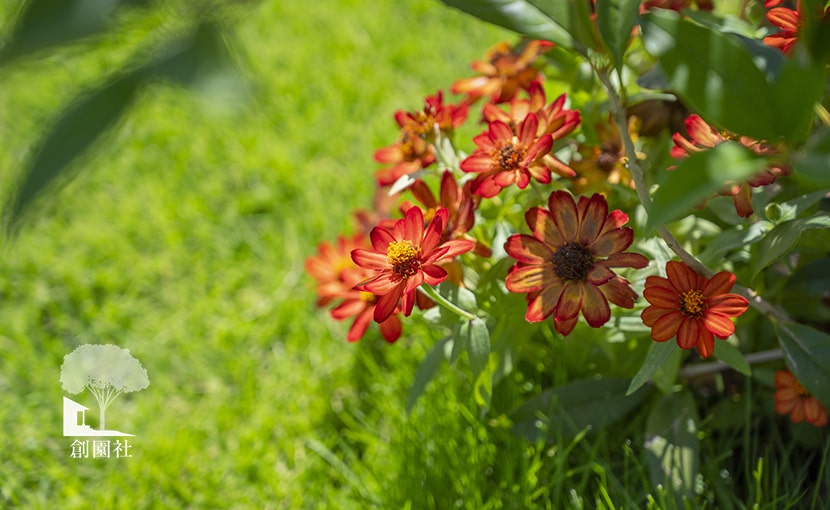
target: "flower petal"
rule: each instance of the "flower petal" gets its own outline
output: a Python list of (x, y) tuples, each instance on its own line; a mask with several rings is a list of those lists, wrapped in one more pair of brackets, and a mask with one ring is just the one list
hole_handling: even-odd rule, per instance
[(678, 346), (684, 349), (689, 349), (696, 346), (699, 341), (707, 335), (711, 337), (711, 333), (705, 328), (700, 320), (686, 317), (685, 316), (678, 328), (677, 337)]
[(399, 284), (392, 291), (380, 297), (377, 302), (374, 310), (373, 317), (374, 321), (379, 323), (383, 322), (393, 314), (398, 305), (399, 300), (404, 290), (404, 284)]
[(402, 324), (400, 318), (396, 315), (392, 315), (384, 322), (380, 323), (379, 327), (382, 334), (387, 342), (393, 343), (399, 339), (402, 333)]
[(351, 259), (359, 266), (365, 269), (374, 270), (382, 270), (389, 267), (386, 254), (364, 249), (356, 249), (351, 252)]
[(546, 279), (550, 281), (552, 267), (549, 265), (539, 265), (533, 264), (516, 267), (506, 276), (505, 285), (510, 292), (519, 293), (528, 293), (542, 289)]
[(610, 308), (605, 297), (596, 286), (589, 284), (583, 284), (583, 291), (582, 313), (589, 325), (595, 328), (600, 327), (610, 320)]
[(556, 280), (549, 285), (543, 288), (541, 292), (529, 295), (528, 308), (525, 317), (528, 322), (538, 322), (543, 320), (553, 313), (560, 298), (564, 287), (560, 281)]
[(684, 263), (676, 261), (669, 261), (666, 266), (666, 270), (668, 279), (678, 292), (681, 293), (694, 289), (699, 290), (697, 286), (697, 273), (690, 268)]
[(736, 317), (742, 314), (747, 310), (749, 302), (747, 299), (742, 296), (735, 294), (722, 294), (713, 297), (707, 300), (708, 310), (724, 315), (732, 317)]
[(609, 267), (629, 267), (637, 269), (641, 269), (649, 265), (649, 260), (644, 256), (640, 254), (629, 252), (623, 253), (616, 253), (610, 256), (602, 262), (602, 265)]
[(367, 307), (354, 320), (347, 334), (347, 341), (351, 342), (355, 342), (361, 339), (368, 327), (372, 319), (374, 307)]
[(671, 311), (671, 312), (660, 315), (654, 322), (652, 326), (651, 337), (657, 341), (666, 341), (676, 336), (683, 321), (684, 317), (679, 311)]
[[(578, 239), (580, 243), (586, 246), (590, 246), (597, 238), (602, 230), (608, 214), (608, 205), (605, 198), (601, 195), (596, 193), (591, 196), (586, 205), (586, 209), (581, 216), (580, 230)], [(606, 256), (604, 254), (598, 256)]]
[(703, 289), (700, 289), (705, 297), (709, 297), (727, 293), (731, 290), (736, 280), (736, 276), (732, 273), (727, 271), (721, 271), (711, 277)]
[(507, 253), (512, 257), (522, 262), (533, 264), (542, 264), (547, 263), (552, 260), (553, 252), (549, 247), (537, 239), (533, 237), (523, 234), (514, 234), (508, 238), (504, 246)]
[(548, 210), (540, 207), (532, 207), (526, 212), (525, 217), (527, 223), (536, 238), (548, 245), (554, 248), (562, 247), (565, 243), (562, 233), (557, 229), (552, 216)]
[(713, 313), (711, 310), (707, 309), (701, 318), (707, 330), (719, 338), (727, 338), (735, 332), (735, 326), (729, 317), (718, 313)]
[(658, 285), (653, 285), (649, 286), (648, 281), (643, 293), (644, 298), (651, 304), (666, 309), (679, 310), (680, 304), (680, 296), (674, 291)]
[(549, 206), (555, 225), (562, 235), (563, 239), (566, 243), (575, 241), (578, 234), (579, 222), (576, 205), (572, 196), (567, 192), (559, 190), (552, 193), (549, 198)]
[(568, 281), (564, 283), (564, 288), (556, 307), (556, 313), (555, 317), (560, 320), (568, 320), (573, 318), (578, 315), (583, 301), (583, 286), (582, 282), (572, 281)]
[(616, 276), (598, 288), (611, 303), (623, 308), (633, 308), (634, 304), (638, 297), (636, 293), (631, 289), (630, 284), (627, 280), (618, 276)]
[(620, 228), (605, 232), (598, 237), (590, 246), (593, 254), (598, 257), (606, 257), (624, 251), (632, 244), (634, 237), (634, 233), (632, 229), (628, 228)]

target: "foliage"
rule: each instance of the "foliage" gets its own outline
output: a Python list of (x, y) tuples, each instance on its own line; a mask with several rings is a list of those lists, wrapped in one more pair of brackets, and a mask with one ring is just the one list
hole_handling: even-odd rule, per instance
[[(826, 4), (775, 7), (800, 18), (797, 32), (779, 24), (775, 11), (757, 16), (777, 3), (697, 2), (581, 1), (553, 2), (446, 0), (447, 5), (524, 36), (514, 47), (501, 42), (472, 65), (479, 76), (455, 80), (449, 89), (462, 97), (450, 100), (441, 90), (425, 99), (423, 110), (397, 110), (398, 142), (376, 151), (375, 160), (388, 166), (377, 171), (375, 209), (357, 218), (354, 250), (322, 243), (306, 267), (318, 284), (319, 305), (336, 304), (331, 315), (339, 321), (357, 315), (348, 340), (363, 336), (372, 312), (377, 322), (402, 316), (388, 342), (395, 342), (414, 322), (423, 321), (446, 335), (429, 349), (410, 389), (406, 407), (412, 411), (445, 360), (455, 366), (466, 352), (477, 410), (482, 417), (506, 417), (515, 432), (533, 442), (568, 438), (588, 430), (612, 427), (635, 410), (648, 417), (644, 433), (652, 484), (665, 487), (676, 505), (701, 503), (700, 435), (708, 433), (700, 411), (713, 405), (693, 390), (697, 379), (753, 378), (758, 367), (791, 371), (801, 385), (791, 391), (812, 403), (791, 416), (793, 423), (806, 420), (826, 433), (830, 360), (826, 286), (805, 287), (799, 273), (828, 271), (828, 216), (824, 137), (829, 124), (826, 55), (810, 39), (830, 26)], [(576, 351), (590, 345), (589, 367), (527, 394), (523, 404), (494, 400), (500, 384), (534, 358), (533, 344), (560, 341)], [(394, 211), (397, 204), (408, 219), (422, 206), (430, 225), (416, 230)], [(790, 409), (788, 389), (778, 389), (775, 409)], [(459, 135), (466, 123), (481, 121), (479, 136)], [(811, 313), (792, 305), (796, 287)], [(776, 334), (755, 338), (752, 331), (775, 328)], [(434, 267), (433, 247), (441, 253), (442, 268)], [(525, 293), (526, 310), (512, 298)], [(761, 405), (750, 413), (770, 413)]]

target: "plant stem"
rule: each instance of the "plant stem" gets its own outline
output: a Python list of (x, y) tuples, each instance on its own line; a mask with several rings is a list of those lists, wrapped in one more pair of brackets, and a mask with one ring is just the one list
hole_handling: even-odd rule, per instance
[(459, 307), (442, 296), (432, 287), (426, 284), (422, 284), (418, 289), (421, 291), (431, 299), (437, 303), (460, 317), (470, 321), (476, 319), (477, 316)]
[[(642, 169), (636, 157), (636, 149), (630, 135), (624, 107), (618, 94), (606, 71), (602, 69), (594, 69), (598, 77), (607, 90), (610, 104), (619, 133), (627, 155), (628, 167), (634, 181), (637, 194), (647, 214), (650, 212), (652, 203)], [(708, 278), (713, 276), (714, 272), (683, 247), (666, 226), (658, 226), (656, 231), (672, 251), (689, 267)], [(770, 315), (779, 320), (789, 320), (788, 315), (781, 309), (764, 300), (751, 289), (736, 284), (733, 288), (734, 292), (746, 298), (753, 307), (766, 315)]]
[[(692, 379), (724, 371), (732, 368), (723, 361), (715, 361), (713, 362), (703, 363), (688, 365), (680, 369), (678, 374), (681, 378), (688, 379)], [(778, 360), (783, 358), (783, 352), (780, 348), (754, 353), (745, 354), (745, 359), (749, 365), (759, 364), (766, 362)]]

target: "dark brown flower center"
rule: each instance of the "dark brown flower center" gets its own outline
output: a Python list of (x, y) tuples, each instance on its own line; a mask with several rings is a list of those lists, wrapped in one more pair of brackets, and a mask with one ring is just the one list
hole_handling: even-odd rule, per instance
[(420, 248), (416, 246), (409, 240), (393, 241), (388, 245), (387, 252), (387, 260), (395, 273), (404, 278), (411, 276), (417, 273), (421, 269), (420, 254), (421, 256)]
[(552, 260), (555, 272), (558, 277), (564, 280), (574, 280), (578, 281), (585, 280), (594, 266), (594, 258), (589, 248), (576, 242), (571, 242), (558, 249), (554, 254)]
[(680, 310), (683, 315), (693, 318), (700, 318), (707, 307), (704, 296), (701, 291), (693, 289), (682, 293), (680, 296)]
[(494, 159), (496, 164), (501, 168), (505, 170), (515, 170), (519, 168), (521, 162), (524, 158), (526, 151), (525, 147), (523, 145), (516, 143), (511, 143), (501, 148), (495, 155)]

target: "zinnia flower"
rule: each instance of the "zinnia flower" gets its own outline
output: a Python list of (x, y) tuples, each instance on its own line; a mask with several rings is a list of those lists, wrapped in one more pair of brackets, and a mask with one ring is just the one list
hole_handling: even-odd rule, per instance
[[(766, 45), (780, 49), (784, 54), (789, 54), (798, 40), (798, 35), (802, 22), (799, 1), (798, 10), (794, 10), (786, 7), (775, 7), (769, 10), (766, 14), (766, 19), (780, 30), (774, 34), (764, 37), (763, 41)], [(779, 2), (767, 2), (766, 6), (778, 5)]]
[(399, 140), (394, 144), (377, 150), (374, 155), (374, 159), (379, 163), (392, 165), (381, 169), (376, 172), (376, 178), (379, 186), (385, 186), (393, 184), (402, 176), (411, 174), (434, 163), (436, 159), (431, 147), (418, 132), (403, 127), (400, 131)]
[(496, 196), (503, 188), (515, 183), (521, 189), (527, 188), (531, 177), (542, 183), (551, 183), (551, 171), (542, 161), (542, 157), (550, 151), (552, 146), (552, 138), (549, 133), (537, 138), (539, 122), (535, 113), (529, 113), (519, 124), (515, 133), (508, 124), (500, 121), (489, 122), (488, 130), (473, 138), (478, 148), (460, 164), (462, 171), (480, 174), (473, 180), (472, 189), (473, 193), (489, 198)]
[(406, 211), (405, 217), (397, 221), (392, 228), (381, 226), (375, 227), (370, 234), (372, 249), (356, 249), (351, 252), (351, 257), (357, 265), (372, 272), (372, 276), (355, 285), (356, 290), (365, 291), (380, 296), (374, 310), (373, 319), (378, 323), (385, 321), (399, 305), (405, 316), (410, 316), (415, 300), (415, 293), (418, 286), (425, 282), (429, 285), (436, 285), (447, 279), (447, 271), (438, 265), (474, 248), (472, 241), (460, 239), (441, 242), (441, 236), (448, 219), (448, 211), (443, 208), (438, 209), (426, 229), (422, 210), (416, 206)]
[(418, 133), (426, 139), (431, 139), (436, 125), (441, 131), (450, 132), (464, 123), (468, 115), (469, 105), (466, 101), (456, 105), (443, 103), (443, 94), (440, 90), (435, 95), (426, 97), (423, 109), (410, 112), (400, 110), (395, 113), (395, 118), (400, 127)]
[(628, 281), (616, 275), (611, 269), (620, 267), (643, 268), (649, 261), (640, 254), (623, 252), (633, 243), (633, 230), (627, 227), (628, 216), (620, 210), (609, 212), (607, 202), (602, 195), (594, 194), (590, 199), (582, 195), (577, 203), (570, 194), (564, 191), (554, 191), (548, 199), (549, 208), (533, 207), (526, 214), (526, 221), (533, 235), (518, 234), (511, 236), (504, 245), (507, 253), (518, 261), (511, 269), (506, 279), (506, 286), (511, 292), (527, 293), (528, 308), (525, 317), (530, 322), (539, 322), (553, 314), (555, 329), (563, 335), (569, 334), (577, 323), (580, 309), (589, 326), (600, 327), (610, 319), (609, 301), (624, 308), (632, 308), (637, 296), (631, 289)]
[[(607, 193), (612, 188), (608, 185), (621, 185), (630, 188), (634, 187), (633, 179), (627, 167), (625, 149), (616, 125), (609, 115), (608, 121), (595, 126), (596, 132), (599, 138), (599, 145), (578, 144), (579, 159), (571, 160), (571, 167), (577, 172), (572, 181), (572, 190), (576, 193), (596, 192)], [(636, 139), (636, 133), (632, 133), (632, 137)], [(629, 122), (630, 127), (635, 122)]]
[[(357, 341), (365, 334), (374, 312), (378, 297), (371, 293), (354, 290), (354, 285), (369, 276), (367, 272), (355, 264), (350, 257), (350, 251), (368, 245), (368, 240), (362, 235), (358, 234), (351, 238), (339, 236), (335, 245), (325, 242), (320, 243), (317, 255), (307, 258), (305, 262), (306, 271), (317, 280), (318, 306), (322, 307), (338, 299), (343, 300), (329, 312), (335, 320), (340, 321), (355, 317), (346, 339), (351, 342)], [(392, 314), (378, 325), (381, 333), (388, 342), (393, 343), (399, 338), (402, 332), (402, 325), (398, 315)]]
[(774, 394), (776, 413), (783, 415), (788, 415), (793, 423), (799, 423), (805, 420), (818, 427), (824, 427), (828, 422), (827, 412), (820, 402), (805, 389), (792, 373), (786, 370), (782, 370), (775, 373), (775, 385), (777, 389)]
[[(549, 104), (546, 100), (546, 95), (541, 83), (535, 82), (528, 87), (529, 98), (515, 98), (510, 101), (507, 112), (494, 103), (487, 103), (483, 109), (483, 116), (488, 123), (498, 121), (507, 124), (514, 132), (518, 132), (519, 126), (529, 113), (534, 113), (538, 121), (537, 136), (541, 137), (550, 133), (553, 142), (560, 140), (574, 131), (581, 121), (581, 116), (579, 110), (570, 110), (565, 108), (566, 94), (562, 94)], [(575, 171), (551, 153), (543, 155), (543, 164), (562, 177), (574, 177)]]
[(486, 61), (475, 61), (471, 67), (482, 75), (480, 76), (459, 80), (452, 85), (451, 92), (466, 94), (471, 102), (483, 97), (490, 96), (491, 102), (498, 103), (509, 101), (515, 97), (520, 89), (527, 90), (531, 83), (542, 80), (542, 75), (533, 66), (537, 57), (552, 47), (553, 43), (545, 41), (534, 40), (529, 42), (520, 53), (515, 52), (507, 42), (502, 42), (491, 48), (485, 55)]
[(720, 143), (730, 139), (738, 142), (758, 154), (772, 159), (767, 167), (745, 181), (731, 184), (718, 193), (725, 196), (732, 196), (738, 215), (742, 217), (749, 217), (754, 212), (751, 201), (751, 187), (758, 187), (772, 184), (777, 177), (789, 175), (790, 171), (789, 166), (777, 163), (774, 159), (781, 154), (778, 148), (767, 143), (744, 136), (739, 137), (728, 133), (721, 133), (696, 114), (692, 114), (685, 121), (686, 129), (689, 135), (690, 140), (678, 132), (673, 135), (674, 146), (671, 151), (671, 155), (675, 158), (683, 158), (694, 152), (698, 152), (713, 148)]
[(729, 293), (736, 280), (735, 275), (726, 271), (720, 272), (708, 279), (679, 261), (668, 261), (666, 268), (667, 277), (649, 276), (646, 280), (643, 295), (650, 304), (641, 314), (643, 322), (652, 329), (651, 335), (654, 340), (661, 342), (666, 341), (676, 336), (677, 345), (684, 349), (696, 347), (701, 356), (705, 358), (711, 355), (714, 349), (714, 336), (724, 340), (734, 333), (735, 326), (731, 319), (744, 313), (748, 306), (748, 300), (740, 295)]

